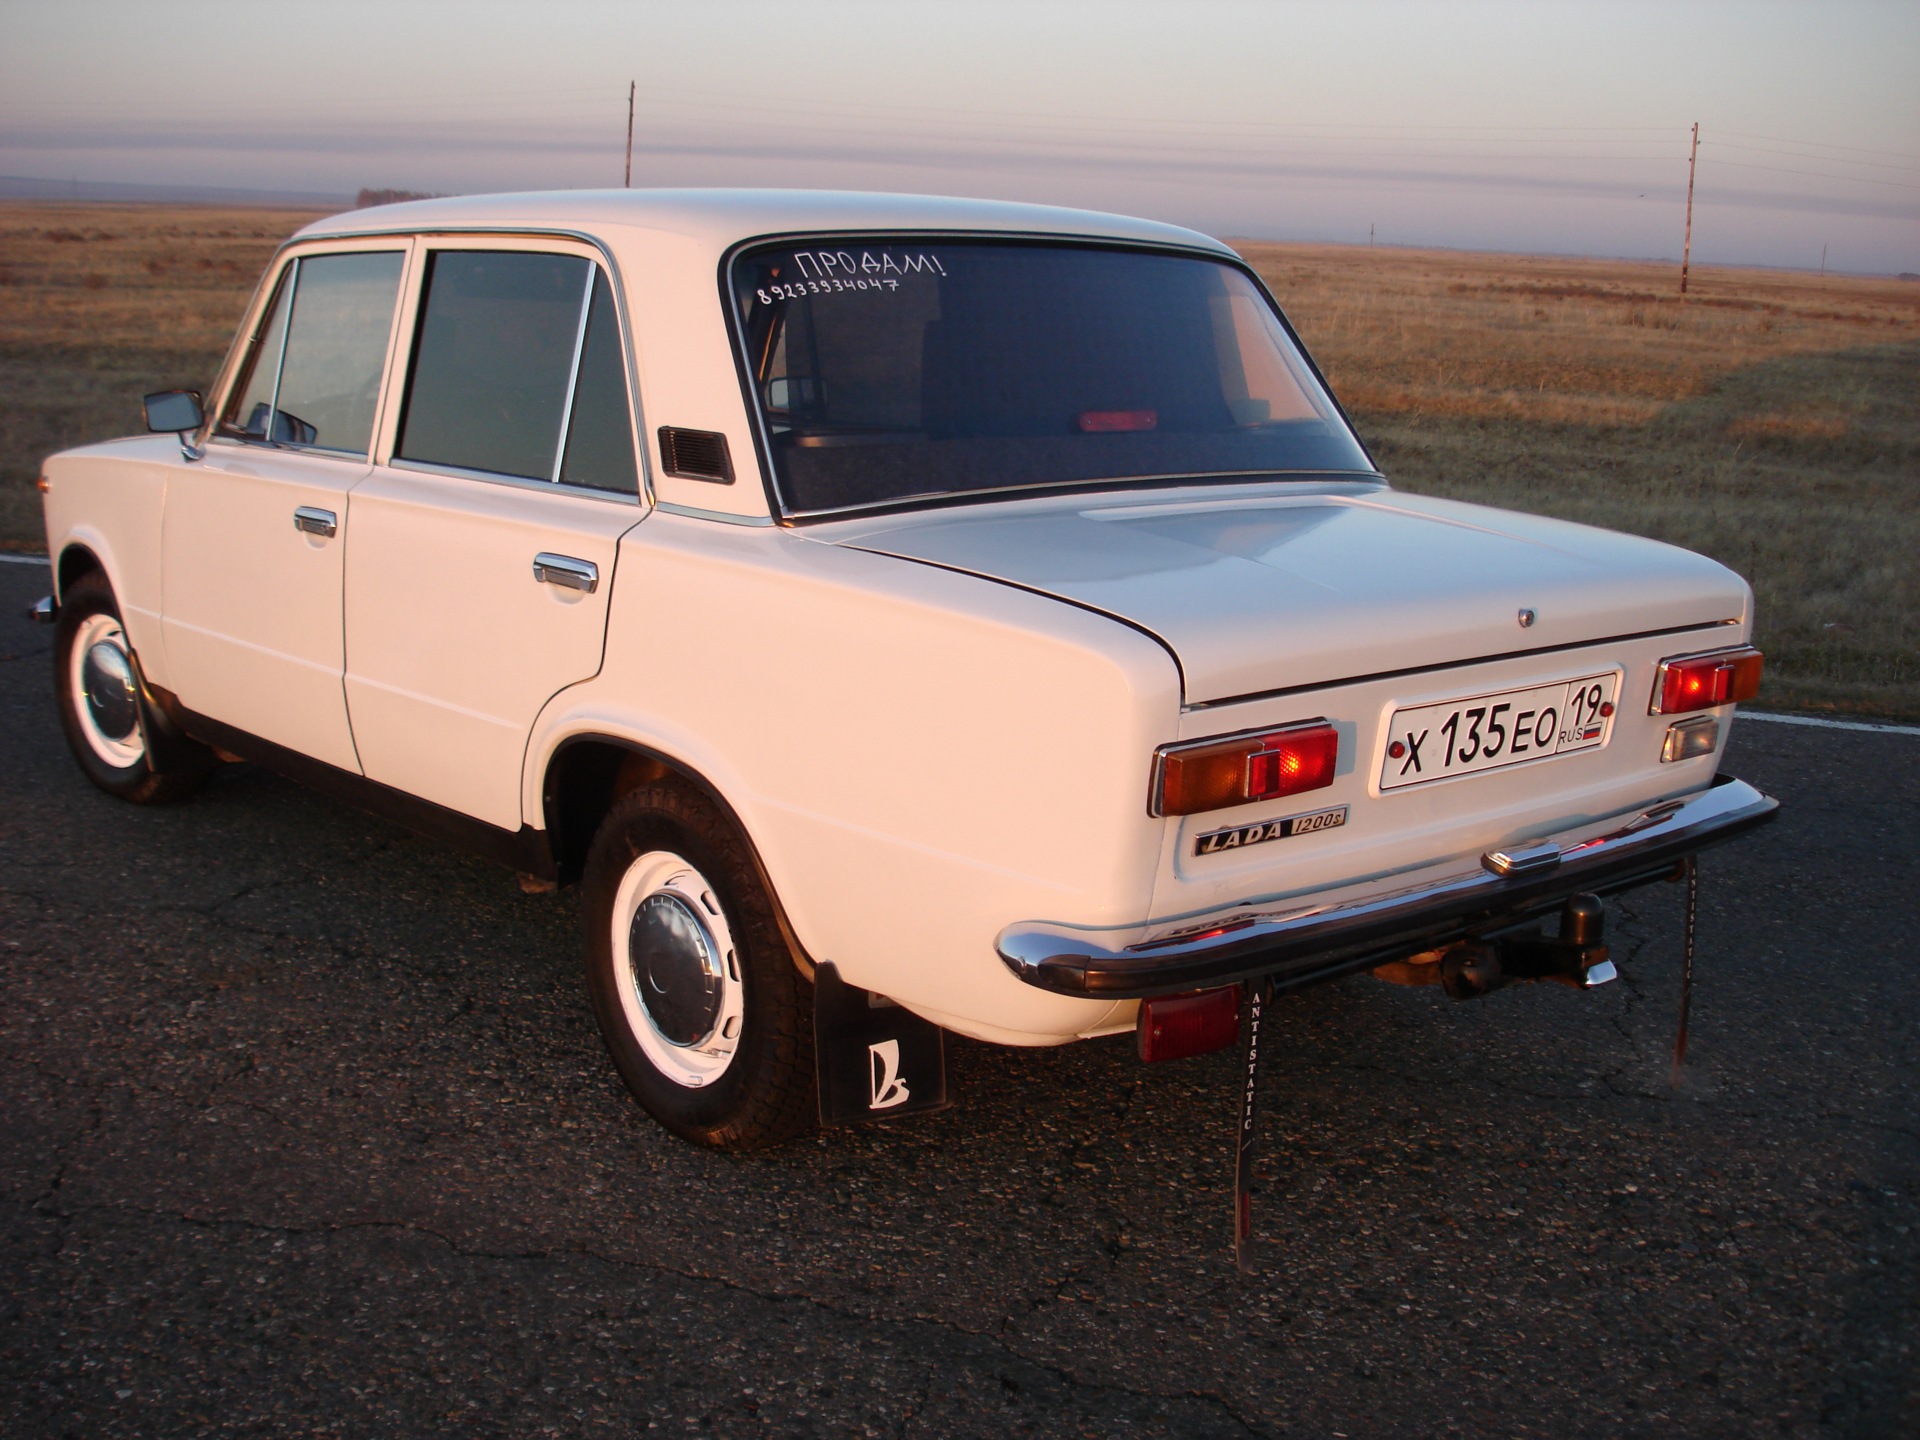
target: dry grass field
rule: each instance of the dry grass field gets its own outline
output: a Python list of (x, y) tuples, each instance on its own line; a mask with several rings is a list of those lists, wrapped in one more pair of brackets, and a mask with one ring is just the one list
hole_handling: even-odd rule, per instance
[[(1920, 716), (1920, 283), (1701, 268), (1682, 302), (1671, 265), (1249, 242), (1241, 247), (1281, 298), (1384, 468), (1402, 487), (1579, 519), (1669, 540), (1723, 559), (1754, 582), (1769, 668), (1762, 701), (1777, 706)], [(141, 392), (208, 383), (259, 271), (279, 240), (309, 217), (289, 210), (0, 203), (0, 547), (36, 550), (44, 545), (32, 481), (45, 452), (138, 428)]]
[(140, 396), (155, 389), (208, 387), (254, 285), (280, 240), (314, 216), (294, 211), (126, 205), (0, 202), (0, 548), (44, 550), (45, 539), (33, 482), (44, 454), (74, 444), (135, 432), (141, 428)]
[(1569, 518), (1660, 538), (1716, 557), (1756, 587), (1759, 642), (1769, 659), (1761, 700), (1772, 706), (1920, 716), (1920, 282), (1697, 268), (1682, 301), (1676, 267), (1635, 262), (1251, 243), (1240, 246), (1285, 305), (1381, 465), (1399, 487)]

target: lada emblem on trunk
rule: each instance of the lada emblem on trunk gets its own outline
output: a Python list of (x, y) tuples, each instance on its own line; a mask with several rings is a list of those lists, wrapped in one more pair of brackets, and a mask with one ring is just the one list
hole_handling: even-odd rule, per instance
[(1348, 806), (1340, 806), (1329, 809), (1210, 832), (1197, 837), (1194, 848), (1195, 855), (1213, 854), (1221, 851), (1343, 826), (1347, 822)]

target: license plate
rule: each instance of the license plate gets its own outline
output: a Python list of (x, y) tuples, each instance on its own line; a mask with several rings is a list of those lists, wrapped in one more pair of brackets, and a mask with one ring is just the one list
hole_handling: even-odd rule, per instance
[(1619, 672), (1610, 672), (1552, 684), (1443, 702), (1394, 712), (1378, 784), (1383, 791), (1605, 746), (1609, 737)]

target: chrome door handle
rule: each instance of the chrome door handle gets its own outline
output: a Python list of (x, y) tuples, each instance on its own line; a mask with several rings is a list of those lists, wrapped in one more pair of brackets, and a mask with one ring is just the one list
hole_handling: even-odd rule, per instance
[(333, 511), (307, 506), (298, 506), (294, 512), (293, 520), (295, 528), (299, 531), (325, 538), (333, 537), (337, 532), (337, 516)]
[(542, 552), (532, 561), (535, 580), (592, 594), (597, 589), (598, 569), (594, 563), (562, 555)]

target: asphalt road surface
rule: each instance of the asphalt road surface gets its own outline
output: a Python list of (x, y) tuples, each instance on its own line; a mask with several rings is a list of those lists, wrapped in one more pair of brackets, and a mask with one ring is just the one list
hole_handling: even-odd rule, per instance
[(1610, 934), (1624, 979), (1590, 996), (1545, 984), (1465, 1004), (1360, 977), (1280, 1002), (1268, 1096), (1259, 1275), (1236, 1274), (1228, 1248), (1234, 1055), (1142, 1068), (1125, 1038), (1035, 1053), (956, 1045), (956, 1109), (909, 1123), (830, 1132), (754, 1158), (707, 1154), (666, 1137), (627, 1099), (604, 1056), (583, 995), (572, 897), (523, 897), (511, 877), (247, 767), (228, 767), (190, 804), (143, 811), (96, 793), (66, 755), (52, 707), (46, 633), (19, 618), (45, 571), (0, 566), (0, 1435), (686, 1435), (1911, 1436), (1920, 1433), (1915, 1353), (1920, 1167), (1914, 967), (1920, 904), (1920, 738), (1737, 724), (1729, 767), (1784, 798), (1782, 821), (1703, 863), (1702, 946), (1689, 1068), (1677, 1094), (1666, 1083), (1678, 992), (1679, 888), (1645, 890), (1614, 909)]

